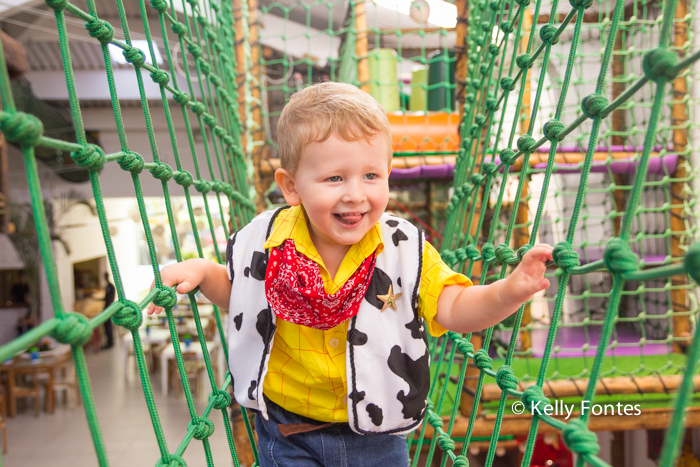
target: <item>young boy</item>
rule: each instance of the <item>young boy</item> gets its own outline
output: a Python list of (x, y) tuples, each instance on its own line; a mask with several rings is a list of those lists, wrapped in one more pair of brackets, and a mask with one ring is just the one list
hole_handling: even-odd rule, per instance
[(161, 270), (164, 286), (177, 285), (177, 292), (184, 294), (196, 287), (216, 305), (229, 311), (229, 352), (234, 394), (240, 405), (255, 410), (261, 466), (408, 466), (404, 434), (418, 427), (423, 419), (429, 384), (429, 359), (425, 329), (437, 336), (449, 330), (464, 333), (480, 330), (500, 322), (549, 283), (543, 276), (552, 248), (542, 244), (531, 249), (508, 278), (486, 286), (473, 286), (467, 277), (449, 270), (419, 230), (406, 221), (384, 213), (388, 203), (392, 151), (389, 125), (385, 112), (371, 96), (350, 85), (328, 82), (310, 86), (292, 96), (279, 119), (278, 131), (281, 165), (274, 176), (290, 207), (264, 213), (230, 237), (226, 266), (195, 258)]

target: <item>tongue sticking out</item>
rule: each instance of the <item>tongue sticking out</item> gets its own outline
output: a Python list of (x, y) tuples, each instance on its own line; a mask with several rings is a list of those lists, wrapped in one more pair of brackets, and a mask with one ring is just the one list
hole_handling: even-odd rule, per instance
[(362, 214), (345, 214), (341, 215), (337, 214), (334, 216), (341, 222), (345, 224), (354, 224), (359, 222), (362, 218)]

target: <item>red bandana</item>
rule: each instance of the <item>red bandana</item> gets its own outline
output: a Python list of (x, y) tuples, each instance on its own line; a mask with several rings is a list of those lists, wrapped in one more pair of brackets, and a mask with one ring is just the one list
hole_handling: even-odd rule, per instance
[(370, 255), (340, 289), (335, 294), (326, 294), (320, 273), (318, 264), (297, 251), (293, 240), (287, 239), (284, 244), (271, 249), (266, 271), (265, 289), (266, 297), (271, 308), (277, 317), (289, 322), (321, 330), (327, 330), (356, 315), (369, 284), (375, 265), (375, 254)]

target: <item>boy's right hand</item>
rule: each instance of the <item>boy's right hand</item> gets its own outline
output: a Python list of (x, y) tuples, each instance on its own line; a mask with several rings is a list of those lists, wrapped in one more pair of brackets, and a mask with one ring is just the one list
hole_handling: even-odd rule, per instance
[[(180, 294), (185, 294), (193, 290), (203, 282), (207, 275), (207, 260), (201, 259), (191, 259), (164, 267), (160, 272), (163, 287), (171, 287), (177, 284), (176, 292)], [(163, 308), (151, 303), (147, 309), (149, 315), (160, 313)], [(155, 281), (153, 281), (150, 287), (151, 291), (155, 286)]]

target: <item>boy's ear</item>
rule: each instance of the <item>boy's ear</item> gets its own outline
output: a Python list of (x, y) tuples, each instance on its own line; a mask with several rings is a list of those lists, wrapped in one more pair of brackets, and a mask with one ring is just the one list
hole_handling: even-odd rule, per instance
[(296, 206), (301, 204), (301, 200), (296, 188), (295, 182), (291, 174), (285, 169), (280, 168), (275, 171), (275, 180), (282, 192), (286, 202), (291, 206)]

